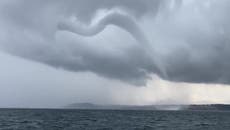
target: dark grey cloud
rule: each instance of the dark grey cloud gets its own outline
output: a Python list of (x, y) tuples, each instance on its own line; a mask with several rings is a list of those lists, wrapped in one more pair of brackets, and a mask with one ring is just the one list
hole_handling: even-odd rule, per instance
[[(229, 24), (230, 19), (227, 13), (229, 10), (230, 2), (225, 0), (221, 1), (209, 1), (207, 0), (203, 2), (197, 1), (200, 5), (193, 8), (193, 10), (188, 12), (187, 20), (184, 20), (188, 23), (182, 26), (183, 30), (177, 34), (181, 39), (185, 40), (185, 44), (188, 45), (187, 48), (182, 49), (180, 48), (175, 50), (171, 52), (170, 56), (166, 58), (167, 68), (168, 79), (174, 81), (186, 82), (207, 83), (219, 83), (230, 84), (230, 72), (228, 71), (230, 68), (230, 64), (229, 59), (230, 53)], [(190, 20), (195, 23), (189, 23), (189, 19)], [(190, 26), (185, 28), (185, 25)]]
[[(189, 4), (182, 5), (182, 0), (175, 0), (175, 6), (167, 0), (64, 0), (20, 0), (16, 2), (8, 1), (0, 3), (1, 18), (0, 25), (1, 29), (0, 34), (1, 50), (5, 51), (11, 54), (59, 68), (76, 72), (82, 72), (89, 71), (108, 78), (121, 80), (127, 82), (138, 85), (145, 84), (152, 74), (156, 74), (165, 79), (180, 82), (217, 83), (230, 83), (230, 76), (229, 49), (230, 19), (227, 14), (230, 3), (226, 0), (221, 1), (201, 2), (197, 0)], [(127, 17), (132, 17), (132, 20), (128, 22), (119, 22), (123, 19), (113, 19), (106, 23), (106, 26), (93, 36), (87, 37), (80, 35), (73, 31), (64, 30), (59, 30), (57, 26), (64, 20), (70, 20), (75, 17), (82, 23), (88, 25), (94, 20), (95, 13), (101, 10), (114, 10), (115, 8), (121, 10), (127, 14)], [(128, 27), (123, 23), (129, 25), (133, 25)]]

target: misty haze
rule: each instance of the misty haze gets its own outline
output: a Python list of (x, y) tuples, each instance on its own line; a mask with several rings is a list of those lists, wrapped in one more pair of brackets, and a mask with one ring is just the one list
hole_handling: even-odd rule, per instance
[(0, 129), (49, 129), (138, 129), (230, 129), (230, 90), (230, 0), (225, 0), (0, 0)]

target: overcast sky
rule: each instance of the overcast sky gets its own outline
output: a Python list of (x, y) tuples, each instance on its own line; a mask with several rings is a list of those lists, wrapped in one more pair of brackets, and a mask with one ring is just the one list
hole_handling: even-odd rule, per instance
[(200, 103), (230, 103), (230, 36), (230, 18), (228, 13), (230, 9), (230, 0), (224, 0), (106, 0), (1, 0), (0, 5), (0, 99), (0, 107), (57, 107), (77, 102), (89, 102), (103, 104), (134, 104), (138, 105), (149, 104), (177, 104)]

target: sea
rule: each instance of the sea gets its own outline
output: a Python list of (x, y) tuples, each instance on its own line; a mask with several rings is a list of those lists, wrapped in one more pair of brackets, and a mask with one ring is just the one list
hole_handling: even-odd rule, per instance
[(0, 109), (0, 130), (230, 130), (230, 112), (222, 111), (164, 111), (130, 110), (81, 110), (59, 109)]

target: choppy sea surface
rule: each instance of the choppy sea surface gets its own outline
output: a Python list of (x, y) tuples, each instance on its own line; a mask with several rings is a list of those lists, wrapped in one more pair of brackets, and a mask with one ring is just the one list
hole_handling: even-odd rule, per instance
[(0, 130), (194, 130), (230, 130), (230, 112), (218, 112), (196, 111), (152, 111), (116, 110), (81, 110), (41, 109), (0, 109)]

